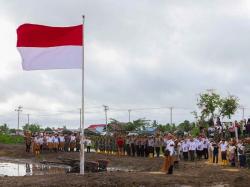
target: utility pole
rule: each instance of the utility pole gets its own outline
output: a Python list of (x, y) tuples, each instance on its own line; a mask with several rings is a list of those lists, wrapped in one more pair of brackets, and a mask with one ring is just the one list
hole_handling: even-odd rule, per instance
[(20, 117), (20, 113), (22, 110), (21, 111), (22, 107), (23, 106), (18, 106), (18, 108), (14, 110), (18, 113), (18, 123), (17, 130), (19, 136), (19, 129)]
[(172, 113), (173, 107), (168, 108), (170, 109), (170, 124), (172, 127), (173, 122), (172, 121)]
[(130, 114), (132, 110), (130, 109), (128, 110), (129, 116), (129, 123), (130, 121), (130, 116), (131, 118)]
[(80, 107), (79, 111), (80, 109), (80, 132), (81, 130), (82, 118), (82, 109)]
[(29, 126), (29, 121), (30, 117), (29, 119), (30, 115), (31, 114), (27, 114), (28, 124)]
[(105, 105), (103, 105), (105, 113), (106, 124), (106, 134), (108, 134), (108, 127), (107, 126), (108, 126), (107, 113), (108, 109), (109, 111), (109, 107)]

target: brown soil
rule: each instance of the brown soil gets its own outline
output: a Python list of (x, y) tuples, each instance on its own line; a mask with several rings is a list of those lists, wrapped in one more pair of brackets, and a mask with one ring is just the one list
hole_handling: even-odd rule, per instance
[[(119, 157), (112, 155), (107, 155), (92, 153), (86, 154), (86, 160), (109, 159), (109, 167), (121, 168), (121, 171), (120, 171), (93, 173), (88, 173), (83, 176), (78, 174), (62, 174), (38, 176), (12, 177), (0, 177), (0, 187), (24, 186), (27, 187), (41, 186), (45, 187), (49, 186), (60, 187), (66, 186), (75, 187), (86, 186), (90, 187), (95, 186), (116, 186), (118, 187), (125, 186), (123, 187), (138, 186), (142, 187), (147, 186), (176, 186), (174, 187), (183, 186), (227, 186), (250, 187), (250, 171), (246, 169), (233, 168), (229, 167), (223, 167), (218, 165), (208, 164), (204, 161), (194, 162), (181, 162), (175, 170), (173, 175), (167, 175), (159, 171), (163, 162), (163, 158), (153, 158), (155, 159), (146, 158)], [(35, 159), (31, 153), (28, 154), (24, 152), (24, 145), (8, 145), (0, 144), (0, 160), (5, 157), (19, 159), (27, 159), (33, 162), (38, 162), (44, 159), (50, 161), (59, 161), (55, 158), (59, 156), (65, 158), (79, 158), (79, 153), (45, 153), (41, 155), (39, 159)], [(128, 169), (129, 172), (122, 171), (124, 169)]]

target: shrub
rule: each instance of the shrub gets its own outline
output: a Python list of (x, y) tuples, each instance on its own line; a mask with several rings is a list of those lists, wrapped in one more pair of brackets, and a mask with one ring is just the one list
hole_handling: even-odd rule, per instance
[(0, 143), (9, 144), (13, 144), (24, 143), (24, 137), (19, 135), (12, 135), (4, 134), (0, 134)]

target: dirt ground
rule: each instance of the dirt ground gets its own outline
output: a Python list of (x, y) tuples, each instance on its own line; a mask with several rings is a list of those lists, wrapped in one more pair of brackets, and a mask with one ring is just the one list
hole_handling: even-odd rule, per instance
[[(165, 173), (159, 172), (164, 158), (156, 158), (152, 159), (148, 158), (119, 157), (112, 155), (108, 155), (93, 153), (86, 153), (86, 160), (109, 159), (109, 167), (120, 168), (120, 171), (93, 173), (88, 173), (83, 176), (78, 174), (60, 174), (37, 176), (11, 177), (0, 177), (0, 187), (9, 186), (7, 187), (18, 186), (33, 187), (37, 186), (46, 187), (50, 186), (57, 187), (62, 187), (66, 186), (75, 187), (85, 186), (89, 187), (96, 186), (109, 186), (126, 187), (135, 186), (142, 187), (150, 186), (154, 187), (163, 186), (185, 187), (190, 186), (213, 186), (220, 187), (225, 186), (246, 187), (250, 187), (250, 170), (237, 168), (225, 167), (218, 165), (209, 164), (204, 161), (194, 162), (181, 162), (175, 170), (173, 175), (166, 175)], [(35, 159), (31, 153), (25, 153), (24, 145), (10, 145), (0, 144), (0, 160), (8, 158), (21, 159), (27, 159), (31, 162), (38, 162), (42, 160), (53, 161), (58, 161), (56, 157), (69, 158), (79, 158), (79, 153), (45, 153), (41, 155), (39, 159)], [(128, 171), (123, 171), (125, 169)]]

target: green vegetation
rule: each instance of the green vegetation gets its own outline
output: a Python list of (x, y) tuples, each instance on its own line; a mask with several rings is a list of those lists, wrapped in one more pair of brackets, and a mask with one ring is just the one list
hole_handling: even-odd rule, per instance
[(23, 136), (12, 135), (0, 133), (0, 143), (9, 144), (13, 144), (24, 143), (24, 139)]
[(228, 95), (228, 96), (223, 98), (218, 94), (213, 91), (208, 91), (199, 95), (197, 106), (198, 106), (200, 110), (201, 116), (198, 116), (196, 111), (192, 113), (196, 116), (194, 117), (200, 121), (205, 121), (205, 119), (210, 120), (214, 119), (216, 117), (227, 117), (230, 119), (231, 116), (235, 113), (239, 106), (239, 101), (238, 97), (232, 95)]
[(33, 133), (38, 132), (44, 130), (39, 126), (41, 125), (35, 124), (25, 124), (25, 126), (23, 126), (23, 130), (28, 130), (32, 132)]

